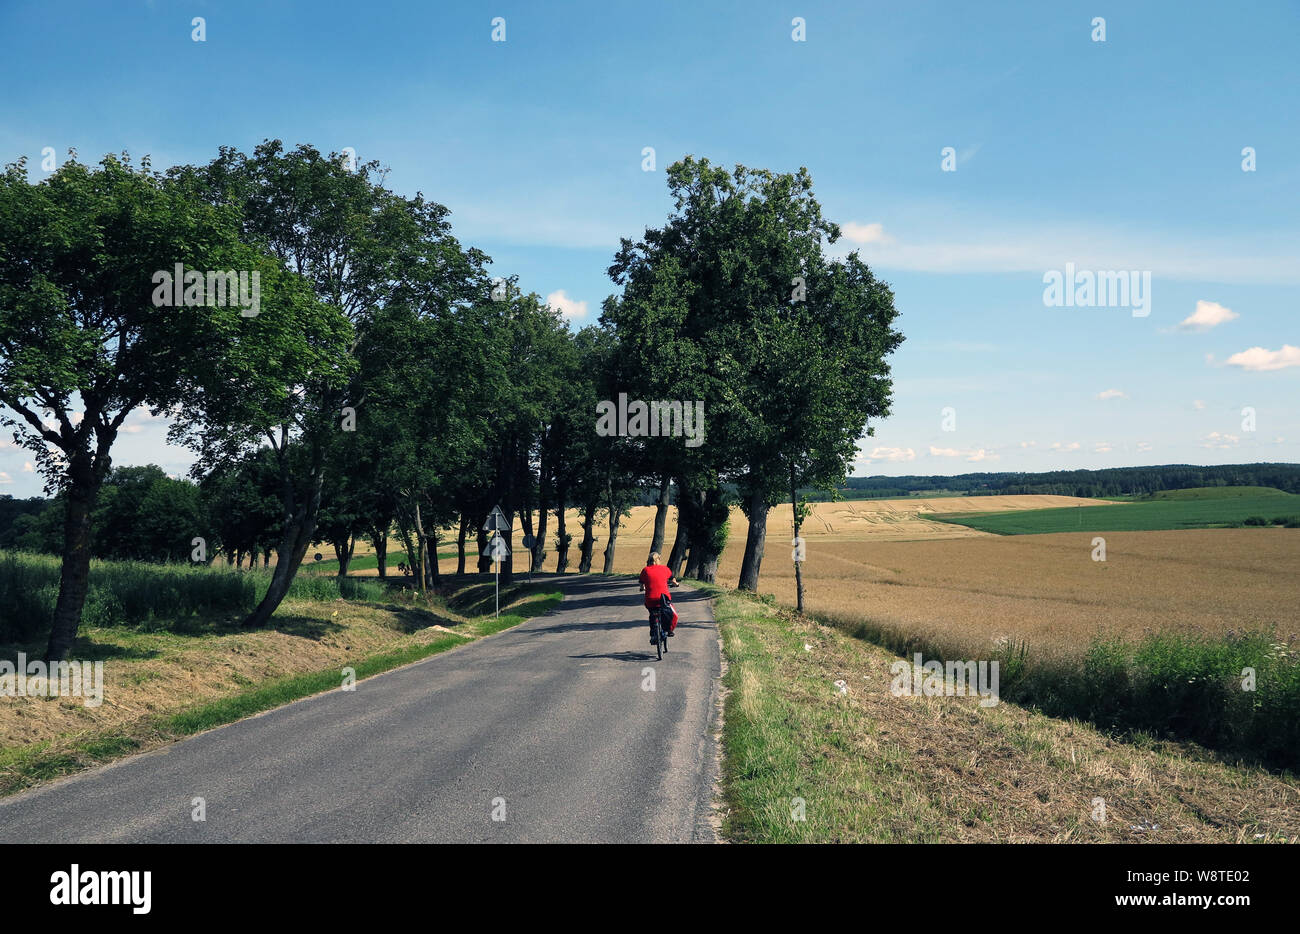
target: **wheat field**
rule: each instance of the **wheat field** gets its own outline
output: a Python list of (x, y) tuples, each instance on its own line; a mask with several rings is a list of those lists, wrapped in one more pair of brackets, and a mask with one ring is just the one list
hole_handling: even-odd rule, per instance
[[(999, 536), (920, 518), (921, 513), (987, 511), (1101, 505), (1106, 501), (1060, 496), (985, 496), (962, 498), (858, 501), (814, 504), (804, 532), (807, 559), (803, 567), (807, 611), (847, 618), (869, 619), (918, 636), (982, 645), (1004, 639), (1027, 641), (1041, 651), (1073, 651), (1100, 634), (1135, 637), (1160, 629), (1219, 634), (1232, 630), (1272, 630), (1283, 640), (1300, 630), (1300, 532), (1278, 528), (1210, 529), (1105, 533), (1106, 561), (1094, 561), (1093, 533)], [(795, 601), (795, 584), (790, 544), (792, 524), (789, 506), (777, 506), (769, 516), (767, 543), (759, 589), (790, 605)], [(635, 507), (621, 525), (614, 570), (633, 573), (644, 565), (653, 529), (654, 507)], [(728, 545), (719, 565), (718, 583), (736, 586), (748, 526), (742, 512), (732, 509)], [(607, 528), (600, 525), (594, 567), (601, 569)], [(570, 567), (576, 567), (577, 516), (567, 517), (575, 538)], [(675, 509), (669, 509), (667, 543), (675, 534)], [(516, 571), (526, 571), (522, 548), (516, 548)], [(553, 542), (545, 564), (554, 567)], [(444, 570), (454, 570), (454, 562), (443, 559)]]

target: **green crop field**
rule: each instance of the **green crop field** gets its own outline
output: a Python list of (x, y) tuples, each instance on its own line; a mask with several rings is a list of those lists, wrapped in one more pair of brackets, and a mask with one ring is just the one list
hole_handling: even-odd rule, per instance
[(1038, 534), (1077, 531), (1089, 532), (1170, 530), (1258, 525), (1300, 526), (1300, 496), (1265, 487), (1211, 487), (1162, 492), (1111, 506), (1076, 507), (975, 514), (928, 514), (923, 517), (1002, 535)]

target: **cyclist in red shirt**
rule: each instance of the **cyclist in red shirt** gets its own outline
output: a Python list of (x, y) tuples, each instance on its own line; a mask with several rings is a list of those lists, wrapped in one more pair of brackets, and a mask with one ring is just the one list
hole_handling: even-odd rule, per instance
[[(640, 589), (645, 592), (645, 605), (648, 610), (659, 609), (662, 596), (668, 595), (668, 588), (679, 584), (668, 567), (659, 563), (660, 553), (654, 552), (649, 555), (649, 563), (640, 574)], [(676, 624), (676, 614), (672, 613), (668, 635), (673, 637)]]

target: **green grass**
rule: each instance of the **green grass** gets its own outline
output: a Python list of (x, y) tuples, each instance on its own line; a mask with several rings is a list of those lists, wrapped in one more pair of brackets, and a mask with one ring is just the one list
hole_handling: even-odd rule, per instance
[(1235, 527), (1246, 525), (1251, 518), (1260, 518), (1266, 521), (1251, 524), (1283, 525), (1300, 514), (1300, 495), (1263, 487), (1214, 487), (1162, 492), (1120, 505), (1071, 507), (974, 514), (929, 514), (923, 517), (1002, 535), (1040, 534), (1064, 532), (1103, 532)]
[[(83, 627), (137, 626), (148, 629), (171, 629), (199, 616), (245, 614), (254, 609), (270, 584), (272, 569), (242, 570), (216, 566), (105, 561), (91, 562), (89, 592), (82, 614)], [(61, 562), (57, 556), (16, 552), (0, 553), (0, 643), (27, 642), (49, 632), (58, 593)], [(389, 598), (386, 587), (381, 581), (297, 574), (287, 595), (291, 599), (382, 601)]]

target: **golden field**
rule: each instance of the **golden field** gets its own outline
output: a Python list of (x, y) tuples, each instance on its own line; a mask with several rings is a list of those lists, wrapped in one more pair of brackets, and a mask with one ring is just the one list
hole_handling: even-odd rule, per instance
[[(1274, 630), (1283, 640), (1300, 630), (1300, 532), (1279, 528), (1212, 529), (1105, 533), (1108, 561), (1092, 561), (1092, 533), (1001, 536), (919, 518), (921, 512), (997, 511), (1105, 503), (1062, 496), (986, 496), (963, 498), (883, 500), (815, 504), (804, 530), (807, 558), (803, 568), (808, 612), (868, 620), (917, 636), (981, 646), (1002, 639), (1027, 640), (1036, 651), (1070, 651), (1100, 634), (1139, 636), (1154, 629), (1222, 633), (1229, 630)], [(789, 544), (792, 526), (789, 506), (777, 506), (769, 516), (767, 546), (758, 590), (793, 605), (796, 586)], [(635, 573), (644, 563), (653, 527), (654, 507), (636, 507), (620, 528), (615, 570)], [(720, 563), (718, 583), (735, 587), (743, 554), (746, 521), (739, 509), (732, 509), (729, 543)], [(601, 526), (594, 567), (601, 570), (607, 529)], [(675, 509), (669, 509), (667, 542), (675, 532)], [(516, 571), (527, 570), (521, 553), (516, 553)], [(570, 514), (570, 527), (577, 540), (578, 520)], [(443, 570), (454, 571), (454, 561), (442, 560)], [(554, 553), (547, 555), (547, 569), (554, 568)]]

